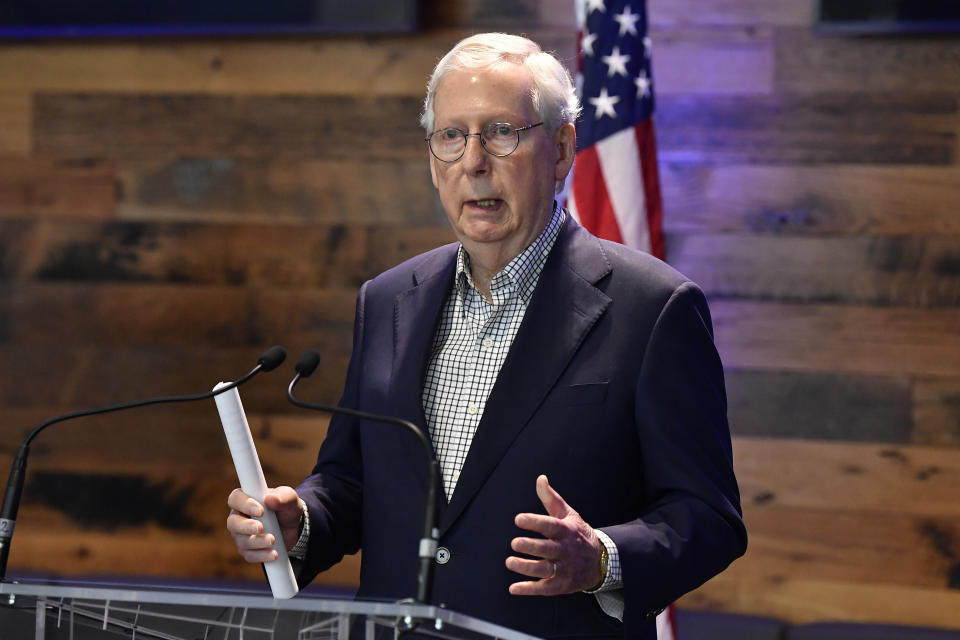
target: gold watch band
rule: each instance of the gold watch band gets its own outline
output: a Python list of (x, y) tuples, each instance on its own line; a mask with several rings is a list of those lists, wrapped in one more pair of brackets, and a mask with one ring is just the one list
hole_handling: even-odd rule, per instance
[(601, 576), (600, 585), (602, 585), (606, 580), (608, 572), (608, 562), (609, 564), (608, 552), (606, 546), (601, 541), (601, 547), (600, 566)]
[(595, 591), (602, 587), (607, 578), (608, 570), (608, 554), (606, 546), (600, 540), (600, 557), (599, 561), (600, 575), (601, 573), (600, 579), (596, 586), (588, 590), (590, 592)]

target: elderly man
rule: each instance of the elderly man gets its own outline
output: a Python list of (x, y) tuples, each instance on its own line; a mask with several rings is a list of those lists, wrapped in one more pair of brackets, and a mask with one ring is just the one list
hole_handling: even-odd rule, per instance
[[(462, 40), (438, 64), (430, 80), (422, 120), (433, 182), (459, 242), (419, 255), (364, 284), (358, 295), (353, 351), (341, 406), (405, 418), (428, 433), (443, 475), (438, 555), (432, 599), (455, 610), (539, 636), (654, 638), (654, 615), (682, 594), (700, 585), (744, 552), (746, 540), (732, 465), (722, 372), (704, 296), (695, 285), (657, 259), (593, 237), (553, 200), (573, 164), (578, 101), (563, 65), (526, 38), (487, 33)], [(401, 429), (335, 416), (312, 473), (299, 487), (272, 489), (264, 502), (278, 513), (287, 547), (299, 558), (298, 578), (302, 585), (346, 555), (363, 549), (359, 598), (400, 599), (416, 592), (416, 552), (427, 479), (416, 441)], [(236, 489), (229, 498), (228, 527), (241, 554), (250, 562), (270, 562), (272, 539), (252, 517), (262, 514), (260, 505)]]

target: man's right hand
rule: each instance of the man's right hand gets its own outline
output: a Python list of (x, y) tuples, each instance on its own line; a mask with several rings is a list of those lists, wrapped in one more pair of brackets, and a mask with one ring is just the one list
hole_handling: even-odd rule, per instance
[[(263, 532), (263, 524), (254, 518), (262, 516), (264, 512), (263, 506), (238, 488), (232, 491), (228, 498), (227, 503), (231, 510), (227, 520), (227, 529), (232, 536), (239, 553), (247, 562), (254, 563), (272, 562), (279, 556), (272, 548), (275, 536)], [(295, 544), (299, 536), (302, 515), (300, 499), (295, 490), (287, 486), (267, 489), (264, 499), (265, 506), (276, 513), (286, 549), (291, 549)]]

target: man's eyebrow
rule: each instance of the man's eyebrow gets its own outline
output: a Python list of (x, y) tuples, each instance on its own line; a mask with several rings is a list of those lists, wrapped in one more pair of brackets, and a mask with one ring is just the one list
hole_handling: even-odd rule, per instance
[[(481, 128), (495, 123), (503, 123), (510, 124), (513, 126), (520, 126), (515, 123), (523, 121), (523, 117), (503, 115), (501, 116), (496, 116), (486, 119), (481, 126)], [(461, 131), (468, 131), (467, 127), (461, 124), (447, 124), (442, 126), (438, 124), (435, 124), (435, 130), (453, 129), (457, 129)]]

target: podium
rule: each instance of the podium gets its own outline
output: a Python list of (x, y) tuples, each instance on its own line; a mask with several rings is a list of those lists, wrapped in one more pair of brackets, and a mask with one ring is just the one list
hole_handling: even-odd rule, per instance
[(143, 587), (112, 588), (92, 585), (19, 583), (0, 583), (0, 636), (5, 640), (138, 640), (355, 640), (376, 640), (405, 636), (397, 629), (416, 624), (414, 637), (473, 640), (538, 640), (532, 636), (432, 605), (357, 601), (349, 599), (312, 597), (305, 593), (288, 600), (277, 600), (266, 594), (189, 588)]

